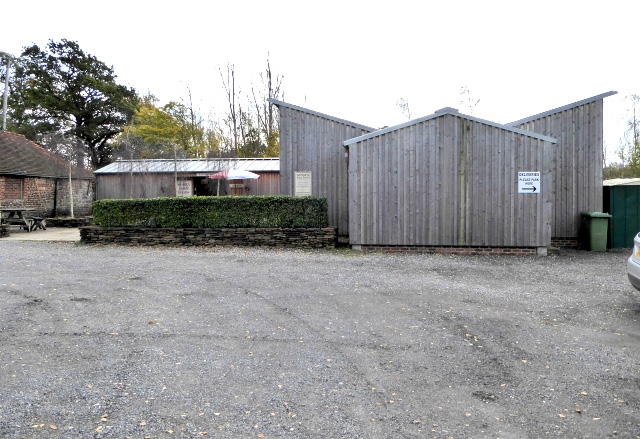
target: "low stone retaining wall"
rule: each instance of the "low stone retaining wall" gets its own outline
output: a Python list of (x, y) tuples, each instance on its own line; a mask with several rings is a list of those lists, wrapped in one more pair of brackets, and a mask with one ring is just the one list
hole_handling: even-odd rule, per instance
[(80, 218), (45, 218), (46, 225), (50, 227), (73, 228), (90, 225), (92, 221), (92, 217), (84, 217)]
[(324, 228), (222, 228), (218, 229), (210, 228), (149, 228), (80, 226), (81, 243), (90, 244), (115, 244), (139, 246), (213, 246), (222, 245), (309, 248), (335, 248), (337, 240), (337, 229), (332, 227)]

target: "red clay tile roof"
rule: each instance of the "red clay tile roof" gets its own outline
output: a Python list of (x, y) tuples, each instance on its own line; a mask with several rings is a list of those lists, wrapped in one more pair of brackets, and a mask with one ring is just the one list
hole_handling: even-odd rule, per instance
[[(6, 131), (0, 131), (0, 174), (43, 177), (68, 177), (68, 162), (62, 158), (53, 154), (38, 144), (27, 139), (22, 135)], [(90, 177), (90, 172), (82, 172), (82, 177)]]

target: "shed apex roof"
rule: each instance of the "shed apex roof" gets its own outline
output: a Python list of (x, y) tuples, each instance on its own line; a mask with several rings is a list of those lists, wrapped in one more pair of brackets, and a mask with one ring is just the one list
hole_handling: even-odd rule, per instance
[[(0, 131), (0, 174), (35, 177), (59, 178), (68, 177), (69, 169), (69, 162), (66, 160), (50, 152), (38, 144), (28, 139), (23, 135), (5, 131)], [(82, 169), (78, 172), (76, 167), (73, 173), (74, 178), (91, 178), (90, 172)]]
[(97, 174), (140, 173), (167, 173), (176, 171), (183, 173), (196, 173), (217, 172), (226, 169), (235, 169), (256, 172), (278, 172), (280, 168), (280, 162), (279, 158), (214, 158), (210, 159), (165, 159), (127, 160), (119, 160), (93, 172)]
[(640, 185), (640, 178), (617, 178), (619, 179), (614, 179), (604, 180), (603, 182), (603, 186), (636, 186)]
[(397, 125), (382, 129), (377, 131), (344, 141), (342, 145), (348, 146), (356, 143), (362, 141), (398, 130), (410, 126), (447, 115), (451, 115), (502, 129), (553, 143), (557, 143), (557, 139), (528, 131), (482, 119), (460, 113), (456, 108), (446, 107), (433, 114)]
[(618, 93), (617, 91), (610, 91), (605, 93), (604, 93), (588, 98), (566, 105), (550, 110), (527, 117), (513, 122), (507, 123), (507, 125), (512, 126), (520, 125), (520, 124), (532, 121), (544, 117), (564, 111), (583, 105), (602, 99), (606, 97), (614, 95)]
[(459, 113), (459, 110), (455, 108), (451, 107), (445, 107), (435, 111), (434, 113), (437, 114), (449, 112), (452, 112)]
[(283, 102), (275, 99), (268, 99), (269, 102), (275, 105), (289, 108), (295, 110), (300, 111), (323, 118), (348, 125), (368, 131), (376, 131), (376, 128), (371, 127), (339, 118), (325, 114), (312, 110), (302, 107)]

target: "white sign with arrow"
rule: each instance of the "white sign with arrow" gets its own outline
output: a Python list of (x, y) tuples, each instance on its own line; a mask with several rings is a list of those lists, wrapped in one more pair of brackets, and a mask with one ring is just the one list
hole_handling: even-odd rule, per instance
[(540, 172), (518, 172), (518, 193), (531, 193), (536, 194), (541, 192), (540, 187)]

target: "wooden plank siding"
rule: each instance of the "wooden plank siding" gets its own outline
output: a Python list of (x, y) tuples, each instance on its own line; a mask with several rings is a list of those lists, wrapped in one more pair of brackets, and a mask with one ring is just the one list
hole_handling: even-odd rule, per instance
[[(515, 131), (457, 114), (445, 114), (413, 123), (404, 124), (389, 132), (374, 133), (348, 142), (350, 158), (349, 167), (349, 235), (351, 245), (434, 246), (543, 247), (547, 247), (551, 240), (550, 217), (551, 193), (545, 186), (551, 183), (551, 153), (555, 146), (550, 139)], [(518, 194), (518, 171), (539, 171), (543, 180), (542, 194)]]
[(265, 195), (280, 195), (280, 180), (279, 173), (275, 172), (254, 172), (261, 176), (257, 179), (249, 179), (243, 180), (246, 195), (256, 195), (260, 196)]
[(135, 173), (131, 174), (96, 174), (96, 200), (107, 199), (151, 198), (175, 196), (174, 175), (170, 173), (158, 173), (152, 174)]
[[(96, 184), (96, 199), (156, 198), (161, 197), (171, 197), (175, 196), (174, 174), (169, 172), (161, 173), (129, 173), (96, 174), (95, 178)], [(238, 193), (245, 195), (279, 195), (280, 185), (278, 172), (256, 172), (260, 177), (254, 180), (242, 180), (230, 182), (237, 184), (241, 183), (245, 186), (244, 190), (240, 189)], [(178, 173), (178, 179), (193, 179), (195, 184), (207, 176), (190, 173)]]
[(557, 139), (558, 143), (551, 156), (553, 198), (551, 231), (553, 238), (577, 238), (580, 232), (581, 222), (581, 212), (590, 211), (602, 211), (603, 205), (603, 99), (617, 92), (610, 92), (511, 123), (508, 125)]
[(295, 172), (312, 172), (312, 195), (327, 198), (329, 222), (331, 226), (337, 227), (339, 235), (349, 235), (348, 206), (348, 187), (347, 150), (343, 145), (343, 141), (374, 131), (375, 129), (275, 100), (270, 101), (279, 107), (280, 123), (280, 191), (282, 195), (294, 195)]

